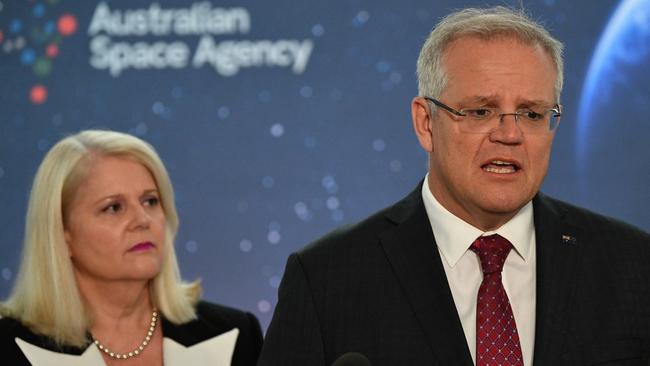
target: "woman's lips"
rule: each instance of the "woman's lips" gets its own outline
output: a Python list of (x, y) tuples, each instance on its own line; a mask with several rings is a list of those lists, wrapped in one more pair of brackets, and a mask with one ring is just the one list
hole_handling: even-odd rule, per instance
[(128, 251), (131, 252), (143, 251), (151, 249), (155, 247), (155, 245), (151, 242), (142, 242), (132, 246)]

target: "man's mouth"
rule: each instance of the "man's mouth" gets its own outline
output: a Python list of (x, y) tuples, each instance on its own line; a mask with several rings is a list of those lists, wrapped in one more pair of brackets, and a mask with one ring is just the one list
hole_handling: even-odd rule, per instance
[(484, 171), (492, 173), (503, 174), (511, 174), (516, 172), (521, 169), (516, 163), (502, 160), (492, 160), (481, 167)]

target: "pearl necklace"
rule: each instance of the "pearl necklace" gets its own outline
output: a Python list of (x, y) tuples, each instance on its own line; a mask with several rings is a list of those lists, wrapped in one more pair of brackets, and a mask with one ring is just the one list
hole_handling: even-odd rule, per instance
[(97, 346), (99, 350), (104, 352), (108, 356), (115, 359), (126, 359), (137, 356), (146, 348), (150, 341), (155, 329), (158, 319), (158, 314), (156, 309), (154, 307), (152, 314), (150, 326), (147, 333), (142, 343), (134, 350), (127, 353), (120, 354), (112, 351), (93, 337), (95, 346)]

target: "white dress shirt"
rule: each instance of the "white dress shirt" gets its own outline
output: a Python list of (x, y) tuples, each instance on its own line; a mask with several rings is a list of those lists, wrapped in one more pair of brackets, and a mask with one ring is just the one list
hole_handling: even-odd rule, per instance
[(532, 201), (527, 204), (509, 221), (495, 231), (484, 232), (452, 214), (438, 202), (429, 189), (427, 174), (422, 189), (422, 195), (426, 211), (431, 225), (454, 301), (474, 363), (476, 363), (476, 319), (477, 295), (483, 276), (478, 256), (468, 248), (480, 236), (498, 234), (510, 241), (514, 248), (509, 254), (504, 265), (502, 275), (504, 287), (510, 301), (520, 340), (524, 365), (532, 365), (535, 327), (536, 281), (536, 245)]

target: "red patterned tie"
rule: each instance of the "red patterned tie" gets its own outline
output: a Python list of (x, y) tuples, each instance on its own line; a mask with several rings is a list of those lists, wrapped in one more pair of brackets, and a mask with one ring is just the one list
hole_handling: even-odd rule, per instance
[(478, 254), (483, 272), (483, 279), (478, 293), (476, 325), (477, 332), (476, 345), (476, 366), (523, 366), (523, 360), (520, 343), (515, 321), (509, 300), (502, 283), (502, 271), (503, 265), (512, 247), (511, 243), (506, 239), (496, 234), (491, 236), (480, 237), (473, 243), (470, 249)]

